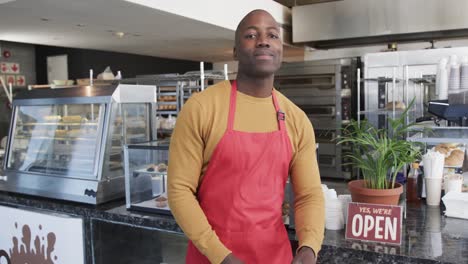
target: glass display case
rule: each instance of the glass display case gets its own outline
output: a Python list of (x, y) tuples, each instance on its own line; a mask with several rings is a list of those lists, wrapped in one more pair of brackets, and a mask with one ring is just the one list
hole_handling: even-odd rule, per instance
[(132, 144), (126, 145), (124, 149), (125, 163), (125, 177), (126, 207), (129, 209), (150, 212), (156, 212), (170, 214), (167, 197), (167, 169), (168, 161), (169, 141), (163, 140), (137, 144)]
[(2, 190), (94, 204), (124, 196), (123, 144), (151, 141), (155, 133), (152, 128), (156, 97), (156, 87), (144, 85), (112, 85), (98, 87), (88, 86), (58, 89), (43, 89), (26, 91), (18, 95), (13, 102), (13, 112), (4, 164), (5, 178), (0, 184)]
[[(468, 165), (466, 156), (467, 155), (466, 149), (468, 142), (468, 127), (432, 127), (428, 128), (422, 128), (412, 131), (407, 139), (408, 141), (419, 142), (423, 145), (422, 153), (426, 153), (430, 149), (437, 150), (445, 155), (444, 174), (451, 173), (462, 173), (468, 170)], [(464, 155), (459, 156), (455, 153), (452, 155), (453, 150), (456, 150)]]

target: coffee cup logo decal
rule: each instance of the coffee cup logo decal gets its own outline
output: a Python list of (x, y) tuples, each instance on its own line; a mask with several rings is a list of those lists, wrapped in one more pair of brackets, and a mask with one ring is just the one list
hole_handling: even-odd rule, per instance
[(10, 260), (9, 256), (6, 251), (2, 250), (0, 250), (0, 261), (1, 263), (2, 259), (6, 259), (6, 263), (9, 264), (11, 264), (11, 260)]
[[(0, 261), (5, 258), (8, 264), (24, 264), (28, 263), (47, 264), (54, 264), (57, 259), (57, 256), (52, 256), (52, 252), (54, 251), (54, 247), (56, 242), (56, 237), (55, 233), (51, 232), (47, 233), (46, 239), (44, 236), (40, 238), (37, 234), (32, 242), (32, 237), (31, 228), (27, 225), (22, 225), (22, 236), (20, 240), (15, 236), (12, 237), (13, 247), (9, 250), (9, 254), (4, 250), (0, 248)], [(15, 229), (18, 229), (18, 224), (15, 222)], [(42, 230), (42, 225), (39, 225), (39, 230)], [(47, 245), (47, 248), (44, 247)]]

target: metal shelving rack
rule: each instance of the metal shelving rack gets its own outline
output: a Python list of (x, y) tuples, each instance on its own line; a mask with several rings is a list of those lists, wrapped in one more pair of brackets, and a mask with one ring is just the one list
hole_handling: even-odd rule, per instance
[[(224, 71), (204, 71), (204, 62), (200, 62), (200, 71), (191, 71), (184, 74), (143, 75), (136, 78), (121, 80), (121, 82), (134, 82), (140, 84), (149, 84), (156, 85), (156, 95), (157, 101), (156, 106), (156, 116), (162, 117), (166, 117), (170, 115), (176, 117), (184, 104), (194, 93), (203, 91), (210, 83), (210, 81), (219, 80), (228, 80), (227, 64), (224, 65)], [(161, 128), (156, 130), (156, 134), (169, 135), (172, 133), (172, 129), (165, 129)], [(167, 100), (168, 96), (173, 97), (173, 100)], [(171, 109), (163, 109), (167, 106), (171, 106)]]
[[(195, 93), (203, 91), (209, 84), (210, 81), (219, 80), (227, 80), (227, 72), (225, 69), (225, 72), (211, 71), (206, 72), (202, 71), (188, 72), (180, 76), (183, 78), (180, 82), (179, 91), (180, 91), (179, 95), (180, 109), (184, 103)], [(203, 67), (200, 68), (203, 69)]]
[[(200, 62), (200, 71), (191, 71), (184, 74), (173, 74), (151, 75), (145, 75), (137, 76), (137, 78), (131, 79), (126, 79), (121, 81), (128, 82), (135, 82), (141, 84), (152, 84), (157, 86), (157, 116), (170, 115), (176, 116), (190, 96), (197, 92), (203, 91), (210, 81), (219, 80), (228, 80), (227, 65), (224, 65), (224, 71), (204, 71), (204, 62)], [(173, 101), (160, 100), (164, 96), (175, 96)], [(163, 106), (168, 106), (166, 105), (175, 106), (173, 109), (159, 109)]]
[[(156, 84), (157, 90), (157, 104), (156, 102), (157, 108), (157, 112), (156, 112), (158, 116), (165, 115), (177, 115), (180, 110), (180, 104), (178, 101), (180, 94), (180, 86), (179, 81), (175, 80), (167, 79), (168, 80), (158, 80)], [(164, 97), (170, 97), (174, 98), (170, 100), (165, 99), (163, 100)], [(174, 79), (175, 79), (180, 75), (174, 75)], [(171, 108), (165, 109), (168, 105)]]

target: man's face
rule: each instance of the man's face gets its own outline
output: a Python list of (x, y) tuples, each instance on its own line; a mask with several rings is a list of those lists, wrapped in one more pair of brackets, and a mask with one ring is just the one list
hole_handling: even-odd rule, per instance
[(258, 11), (251, 14), (244, 19), (238, 29), (236, 38), (237, 40), (234, 49), (234, 57), (239, 63), (239, 71), (247, 75), (259, 77), (266, 77), (275, 73), (281, 66), (283, 50), (279, 27), (275, 20), (267, 12)]

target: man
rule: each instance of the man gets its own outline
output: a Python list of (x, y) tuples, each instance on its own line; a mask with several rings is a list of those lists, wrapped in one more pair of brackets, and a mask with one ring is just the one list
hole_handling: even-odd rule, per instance
[[(235, 37), (234, 58), (239, 62), (237, 78), (232, 84), (228, 81), (221, 82), (192, 97), (184, 106), (180, 114), (171, 140), (168, 179), (169, 206), (177, 222), (190, 240), (186, 259), (186, 263), (251, 263), (255, 264), (314, 263), (323, 239), (324, 225), (324, 204), (315, 152), (315, 142), (313, 129), (305, 113), (273, 88), (274, 74), (280, 67), (282, 60), (282, 44), (279, 26), (270, 14), (262, 10), (254, 10), (244, 17), (237, 28)], [(299, 248), (294, 259), (287, 233), (282, 221), (282, 204), (284, 197), (284, 188), (289, 173), (296, 197), (295, 204), (296, 230), (299, 241)]]

